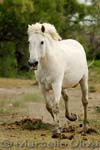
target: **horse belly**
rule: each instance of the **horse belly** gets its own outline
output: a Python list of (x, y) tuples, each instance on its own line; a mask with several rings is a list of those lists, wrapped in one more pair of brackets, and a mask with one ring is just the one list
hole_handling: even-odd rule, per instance
[(76, 75), (72, 74), (74, 75), (70, 75), (66, 74), (68, 75), (65, 74), (63, 81), (63, 83), (62, 87), (65, 88), (70, 88), (76, 86), (78, 84), (82, 77), (82, 74), (78, 75), (80, 74)]
[(74, 64), (74, 67), (70, 67), (70, 69), (65, 72), (63, 80), (63, 86), (62, 84), (63, 88), (70, 88), (76, 86), (85, 74), (89, 73), (88, 72), (87, 66), (85, 64), (83, 65), (80, 64), (75, 66)]

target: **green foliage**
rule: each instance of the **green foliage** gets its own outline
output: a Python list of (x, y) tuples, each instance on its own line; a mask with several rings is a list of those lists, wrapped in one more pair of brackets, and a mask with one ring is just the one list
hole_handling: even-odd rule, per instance
[(96, 106), (95, 109), (97, 113), (100, 113), (100, 106)]
[[(26, 76), (30, 79), (30, 72), (26, 74), (27, 66), (27, 62), (29, 55), (28, 51), (27, 38), (27, 28), (28, 24), (31, 24), (37, 22), (47, 22), (51, 23), (55, 25), (58, 31), (63, 38), (72, 38), (77, 40), (81, 42), (85, 48), (86, 51), (88, 55), (88, 58), (93, 58), (95, 55), (95, 58), (100, 59), (100, 46), (99, 42), (100, 36), (100, 2), (97, 0), (93, 0), (92, 5), (88, 6), (84, 4), (79, 4), (77, 0), (24, 0), (3, 0), (0, 4), (0, 65), (0, 76), (11, 77), (15, 77)], [(89, 15), (96, 19), (96, 23), (91, 23), (89, 26), (84, 24), (82, 25), (80, 24), (84, 22), (84, 18)]]
[(29, 71), (24, 70), (22, 71), (17, 71), (16, 77), (22, 79), (31, 79), (35, 80), (35, 75), (33, 71), (29, 70)]
[(97, 59), (100, 59), (100, 43), (99, 45), (100, 41), (100, 1), (96, 0), (92, 0), (92, 5), (89, 6), (87, 10), (87, 14), (88, 14), (92, 17), (94, 21), (92, 22), (91, 22), (90, 26), (87, 27), (88, 37), (89, 42), (88, 47), (90, 49), (88, 54), (88, 58), (93, 58), (93, 57)]
[(2, 43), (0, 45), (1, 46), (0, 49), (0, 65), (1, 63), (0, 68), (0, 76), (9, 77), (10, 76), (11, 77), (15, 77), (16, 73), (16, 60), (14, 56), (15, 56), (14, 46), (15, 45), (10, 42), (6, 42), (6, 44)]
[[(0, 62), (2, 62), (0, 68), (0, 76), (10, 77), (15, 76), (18, 74), (22, 67), (26, 65), (28, 53), (26, 46), (27, 36), (27, 26), (29, 22), (30, 17), (34, 10), (34, 6), (32, 1), (30, 0), (4, 0), (2, 4), (0, 6), (0, 45)], [(19, 63), (19, 59), (21, 60)], [(13, 44), (13, 48), (12, 46)], [(9, 43), (11, 44), (8, 44)]]
[(93, 93), (97, 91), (96, 90), (94, 86), (90, 86), (89, 88), (89, 92)]
[(91, 67), (92, 68), (98, 69), (99, 73), (100, 71), (100, 60), (95, 60)]
[(35, 8), (33, 16), (34, 18), (34, 22), (49, 22), (55, 25), (56, 27), (59, 32), (63, 32), (61, 30), (61, 28), (62, 30), (65, 25), (65, 17), (63, 15), (64, 10), (63, 9), (64, 1), (62, 0), (40, 0), (40, 1), (38, 0), (34, 0), (34, 4)]
[(22, 122), (22, 126), (21, 124), (22, 129), (32, 130), (43, 129), (51, 129), (53, 126), (47, 123), (45, 123), (40, 120), (38, 120), (34, 122), (31, 121), (33, 120), (28, 119), (24, 122)]
[(0, 108), (0, 115), (9, 114), (10, 114), (8, 110), (4, 108)]

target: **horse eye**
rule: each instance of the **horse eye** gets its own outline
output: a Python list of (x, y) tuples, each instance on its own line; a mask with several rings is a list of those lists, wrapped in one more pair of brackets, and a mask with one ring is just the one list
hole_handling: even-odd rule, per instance
[(41, 41), (41, 45), (45, 44), (44, 43), (44, 41)]

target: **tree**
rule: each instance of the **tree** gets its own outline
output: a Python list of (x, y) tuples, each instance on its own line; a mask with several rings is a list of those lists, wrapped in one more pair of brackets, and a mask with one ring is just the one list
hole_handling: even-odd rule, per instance
[(92, 0), (92, 5), (89, 7), (88, 12), (91, 16), (92, 21), (88, 29), (88, 35), (90, 44), (89, 45), (90, 50), (89, 53), (89, 57), (93, 57), (97, 59), (100, 59), (100, 1), (96, 0)]
[(16, 57), (15, 66), (17, 66), (18, 70), (22, 70), (21, 69), (26, 62), (25, 62), (27, 58), (26, 56), (27, 56), (26, 44), (27, 38), (27, 26), (31, 17), (31, 16), (34, 11), (34, 6), (32, 1), (30, 0), (4, 0), (0, 5), (0, 46), (1, 44), (3, 45), (1, 50), (3, 55), (3, 52), (4, 48), (5, 50), (6, 57), (11, 55), (12, 51), (9, 51), (8, 53), (7, 48), (8, 50), (6, 43), (10, 43), (9, 47), (10, 46), (13, 45), (13, 57)]
[[(90, 56), (96, 55), (96, 57), (100, 56), (100, 48), (99, 44), (100, 34), (100, 2), (97, 0), (93, 0), (92, 5), (79, 4), (77, 0), (24, 0), (1, 0), (0, 3), (0, 64), (1, 62), (0, 69), (0, 75), (5, 76), (10, 76), (10, 73), (14, 71), (14, 74), (16, 74), (16, 71), (20, 71), (25, 70), (27, 61), (28, 59), (28, 54), (27, 33), (27, 28), (28, 24), (30, 24), (38, 22), (48, 22), (55, 25), (55, 26), (60, 34), (63, 38), (72, 38), (77, 40), (81, 42)], [(92, 16), (96, 21), (89, 24), (85, 24), (87, 15), (88, 16)]]

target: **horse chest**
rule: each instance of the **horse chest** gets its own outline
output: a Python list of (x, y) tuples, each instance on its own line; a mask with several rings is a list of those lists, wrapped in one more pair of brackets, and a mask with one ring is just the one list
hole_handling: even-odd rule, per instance
[(44, 85), (47, 90), (50, 90), (51, 88), (52, 79), (50, 75), (49, 73), (48, 75), (48, 73), (44, 71), (40, 71), (39, 73), (38, 71), (38, 76), (37, 74), (39, 82)]

